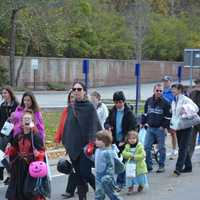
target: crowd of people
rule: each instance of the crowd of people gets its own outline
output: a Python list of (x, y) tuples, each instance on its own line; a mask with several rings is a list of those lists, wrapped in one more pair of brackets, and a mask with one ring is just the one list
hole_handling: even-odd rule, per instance
[[(158, 164), (157, 173), (161, 173), (165, 171), (166, 154), (166, 135), (170, 133), (172, 141), (172, 152), (169, 159), (178, 159), (172, 175), (179, 177), (183, 173), (188, 173), (192, 172), (192, 164), (191, 159), (197, 140), (200, 144), (200, 139), (197, 139), (200, 123), (199, 113), (200, 91), (200, 79), (195, 80), (196, 86), (190, 92), (188, 97), (183, 92), (183, 85), (179, 84), (172, 84), (172, 78), (166, 75), (159, 84), (155, 84), (152, 96), (145, 101), (144, 112), (139, 123), (131, 108), (126, 102), (126, 98), (123, 91), (116, 91), (113, 95), (113, 107), (109, 109), (101, 100), (101, 96), (96, 90), (88, 95), (86, 86), (82, 82), (78, 81), (74, 82), (66, 100), (67, 105), (62, 112), (57, 130), (54, 139), (56, 144), (62, 143), (65, 148), (67, 157), (59, 160), (57, 167), (58, 171), (69, 175), (65, 193), (61, 195), (66, 199), (74, 197), (76, 189), (80, 200), (87, 200), (88, 183), (94, 191), (96, 200), (103, 200), (107, 195), (110, 200), (117, 200), (124, 199), (120, 195), (120, 191), (127, 190), (127, 195), (131, 195), (135, 192), (142, 192), (145, 188), (149, 187), (148, 174), (153, 170), (152, 151), (152, 146), (155, 145), (158, 151)], [(45, 128), (40, 109), (33, 93), (29, 91), (24, 93), (20, 105), (18, 102), (11, 87), (7, 86), (2, 88), (2, 97), (3, 101), (0, 107), (0, 130), (6, 129), (5, 124), (7, 123), (12, 124), (13, 128), (8, 134), (0, 133), (0, 150), (5, 154), (0, 166), (0, 179), (9, 186), (5, 195), (8, 200), (42, 200), (51, 195), (40, 191), (35, 192), (34, 187), (36, 185), (43, 188), (50, 187), (47, 183), (49, 174), (46, 174), (43, 178), (31, 177), (29, 170), (30, 164), (34, 161), (44, 161), (47, 165), (47, 157), (45, 151)], [(145, 137), (144, 142), (140, 140), (140, 130), (145, 128)], [(4, 180), (4, 168), (6, 168), (7, 174), (7, 178)], [(30, 186), (27, 192), (26, 183)], [(91, 170), (95, 167), (95, 173)]]

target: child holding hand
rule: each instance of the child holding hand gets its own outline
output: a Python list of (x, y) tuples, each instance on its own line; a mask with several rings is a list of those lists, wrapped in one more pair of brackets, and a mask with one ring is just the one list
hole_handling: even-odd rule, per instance
[(143, 190), (145, 185), (148, 185), (147, 175), (147, 168), (145, 160), (145, 153), (144, 148), (142, 144), (138, 142), (138, 133), (132, 130), (130, 132), (129, 130), (127, 137), (127, 141), (124, 149), (122, 153), (123, 158), (126, 160), (126, 165), (128, 162), (132, 162), (135, 163), (136, 166), (135, 177), (126, 177), (126, 184), (128, 188), (128, 194), (130, 194), (134, 192), (134, 186), (136, 185), (138, 186), (137, 191), (140, 192)]
[(121, 200), (121, 199), (115, 191), (115, 181), (114, 177), (115, 171), (115, 164), (114, 159), (116, 156), (111, 146), (112, 144), (112, 136), (107, 130), (103, 130), (96, 133), (96, 144), (95, 159), (96, 179), (96, 183), (95, 200), (104, 200), (106, 195), (112, 200)]

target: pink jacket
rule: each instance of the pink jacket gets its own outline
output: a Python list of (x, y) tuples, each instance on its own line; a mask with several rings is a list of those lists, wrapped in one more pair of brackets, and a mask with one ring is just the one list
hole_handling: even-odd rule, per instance
[[(14, 125), (13, 134), (15, 136), (20, 133), (22, 132), (22, 117), (24, 113), (24, 108), (20, 106), (18, 106), (15, 111), (11, 115), (11, 120)], [(44, 143), (45, 139), (45, 132), (44, 123), (42, 117), (41, 112), (36, 112), (34, 113), (35, 121), (35, 126), (37, 127), (39, 134), (43, 141)]]

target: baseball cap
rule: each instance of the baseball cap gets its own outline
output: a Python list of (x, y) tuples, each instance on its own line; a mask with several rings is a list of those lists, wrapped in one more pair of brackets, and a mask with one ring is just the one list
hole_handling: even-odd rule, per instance
[(172, 77), (170, 76), (164, 76), (162, 79), (162, 81), (172, 81)]

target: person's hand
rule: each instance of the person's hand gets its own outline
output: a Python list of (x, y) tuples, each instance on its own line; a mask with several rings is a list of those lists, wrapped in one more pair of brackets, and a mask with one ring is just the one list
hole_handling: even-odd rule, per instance
[(160, 127), (160, 130), (164, 131), (164, 127)]
[(176, 134), (176, 130), (175, 130), (171, 128), (169, 128), (168, 131), (170, 134)]
[(119, 145), (119, 147), (123, 146), (125, 143), (126, 142), (121, 142), (117, 145)]

